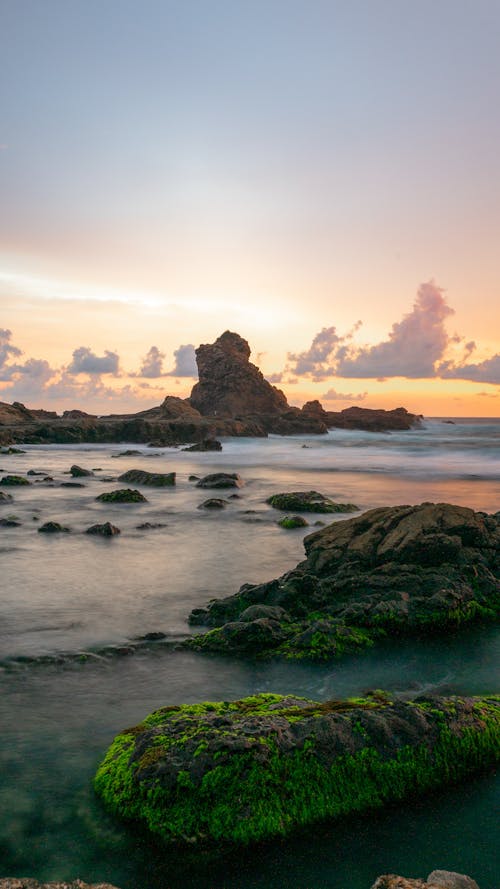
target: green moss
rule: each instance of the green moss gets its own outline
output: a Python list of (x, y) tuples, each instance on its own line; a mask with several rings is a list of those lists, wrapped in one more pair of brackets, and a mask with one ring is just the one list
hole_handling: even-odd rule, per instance
[(6, 475), (1, 479), (0, 484), (4, 486), (25, 486), (31, 484), (29, 480), (21, 476), (13, 475)]
[(124, 503), (147, 502), (147, 498), (136, 489), (121, 489), (116, 491), (106, 492), (96, 497), (97, 501), (109, 503)]
[(285, 511), (292, 511), (322, 513), (346, 513), (358, 511), (359, 507), (353, 504), (336, 503), (321, 493), (314, 491), (296, 492), (276, 494), (268, 498), (265, 502), (273, 507)]
[[(246, 843), (288, 833), (297, 826), (372, 808), (463, 778), (468, 773), (491, 764), (500, 754), (500, 743), (498, 698), (463, 703), (460, 699), (440, 700), (438, 705), (423, 701), (398, 707), (420, 710), (427, 727), (417, 743), (400, 744), (394, 737), (389, 743), (382, 731), (380, 744), (373, 740), (378, 722), (372, 720), (370, 710), (389, 715), (394, 705), (379, 691), (369, 699), (324, 703), (306, 702), (304, 706), (292, 698), (289, 706), (282, 706), (284, 699), (277, 695), (261, 695), (235, 702), (207, 703), (157, 711), (141, 723), (146, 728), (163, 725), (163, 732), (141, 759), (134, 756), (136, 741), (134, 729), (117, 736), (96, 774), (95, 788), (111, 811), (125, 818), (141, 820), (150, 830), (168, 842), (219, 841)], [(337, 755), (320, 750), (314, 731), (315, 720), (329, 719), (332, 713), (344, 742)], [(279, 746), (284, 719), (292, 727), (296, 721), (308, 720), (309, 735), (292, 750)], [(250, 737), (237, 727), (260, 725), (248, 718), (267, 715), (281, 719), (275, 731)], [(184, 751), (185, 737), (199, 738), (196, 749), (206, 760), (204, 771), (193, 772)], [(172, 780), (162, 782), (163, 759), (174, 772)], [(222, 743), (227, 734), (240, 741), (224, 748)], [(210, 759), (206, 753), (211, 744), (217, 748)]]
[(279, 526), (285, 529), (292, 529), (304, 527), (308, 527), (308, 522), (301, 516), (294, 515), (292, 516), (286, 516), (278, 522)]

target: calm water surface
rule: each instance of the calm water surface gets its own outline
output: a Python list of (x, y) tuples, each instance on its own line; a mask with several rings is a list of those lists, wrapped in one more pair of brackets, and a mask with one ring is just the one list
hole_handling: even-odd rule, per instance
[[(500, 635), (497, 628), (477, 628), (444, 639), (381, 645), (364, 655), (323, 666), (204, 657), (154, 645), (129, 656), (112, 656), (113, 647), (123, 648), (135, 636), (162, 629), (173, 642), (192, 631), (185, 622), (189, 611), (212, 597), (233, 593), (243, 582), (267, 580), (294, 566), (303, 555), (302, 538), (309, 529), (287, 532), (276, 526), (277, 514), (264, 501), (274, 491), (315, 489), (365, 509), (388, 504), (448, 501), (490, 512), (500, 509), (500, 421), (447, 424), (434, 420), (418, 431), (389, 435), (337, 432), (318, 438), (271, 438), (267, 440), (228, 440), (221, 454), (188, 454), (172, 448), (159, 451), (138, 446), (141, 457), (112, 457), (129, 446), (27, 446), (25, 455), (0, 455), (0, 467), (11, 474), (37, 470), (53, 476), (55, 482), (10, 489), (15, 502), (1, 505), (1, 516), (16, 514), (22, 526), (0, 530), (0, 727), (0, 874), (53, 879), (107, 880), (124, 889), (247, 889), (251, 887), (305, 889), (368, 889), (377, 874), (390, 871), (421, 877), (437, 866), (472, 874), (482, 889), (499, 889), (495, 868), (500, 780), (491, 772), (466, 784), (371, 816), (313, 828), (285, 842), (274, 842), (222, 860), (180, 857), (154, 847), (151, 840), (108, 819), (93, 795), (90, 782), (97, 764), (114, 735), (155, 708), (170, 703), (228, 699), (267, 690), (326, 699), (382, 687), (408, 698), (423, 691), (475, 693), (498, 690)], [(130, 505), (96, 503), (97, 494), (124, 485), (101, 481), (132, 468), (178, 472), (174, 489), (143, 489), (149, 503)], [(196, 509), (210, 493), (196, 488), (187, 477), (215, 471), (238, 471), (246, 483), (222, 513)], [(100, 470), (79, 489), (59, 487), (72, 463)], [(111, 520), (123, 533), (110, 541), (80, 534), (95, 522)], [(37, 526), (51, 518), (73, 528), (71, 535), (38, 535)], [(165, 528), (143, 531), (136, 526), (146, 521), (165, 523)], [(63, 662), (79, 652), (92, 656), (88, 660)], [(43, 656), (61, 656), (61, 664), (43, 663)]]

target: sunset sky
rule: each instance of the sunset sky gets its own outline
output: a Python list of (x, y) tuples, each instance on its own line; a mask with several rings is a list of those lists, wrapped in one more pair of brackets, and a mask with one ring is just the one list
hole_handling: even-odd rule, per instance
[(101, 413), (143, 409), (159, 403), (166, 394), (188, 395), (194, 382), (194, 346), (212, 341), (227, 328), (249, 340), (253, 360), (295, 405), (316, 397), (328, 408), (402, 406), (432, 416), (500, 416), (500, 4), (495, 0), (108, 0), (2, 0), (0, 14), (0, 399), (55, 410), (77, 407)]

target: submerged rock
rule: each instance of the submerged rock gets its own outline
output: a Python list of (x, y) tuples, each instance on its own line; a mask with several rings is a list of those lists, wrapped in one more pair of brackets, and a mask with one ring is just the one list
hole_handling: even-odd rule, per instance
[(69, 532), (70, 528), (63, 526), (58, 522), (54, 521), (48, 521), (41, 526), (37, 529), (38, 533), (54, 533)]
[(71, 488), (83, 488), (87, 486), (83, 483), (79, 482), (62, 482), (60, 487)]
[(15, 517), (6, 517), (0, 518), (0, 527), (19, 527), (22, 523), (17, 520)]
[(202, 477), (197, 483), (196, 487), (207, 488), (219, 488), (240, 487), (244, 484), (241, 478), (237, 473), (215, 473)]
[(24, 486), (32, 484), (28, 479), (21, 476), (13, 475), (6, 475), (1, 479), (0, 484), (6, 486)]
[(378, 637), (447, 631), (473, 620), (492, 620), (500, 611), (500, 516), (474, 512), (470, 509), (446, 504), (425, 503), (418, 506), (387, 507), (371, 510), (360, 516), (331, 524), (305, 538), (306, 559), (280, 578), (259, 585), (244, 584), (234, 596), (212, 600), (205, 609), (196, 609), (190, 617), (191, 622), (221, 628), (186, 640), (185, 645), (194, 649), (226, 652), (232, 650), (231, 634), (224, 631), (224, 624), (238, 622), (249, 605), (261, 604), (284, 607), (290, 617), (279, 622), (285, 639), (267, 649), (267, 653), (279, 653), (288, 657), (325, 659), (369, 645)]
[(221, 442), (216, 439), (212, 438), (207, 438), (198, 443), (182, 449), (183, 451), (190, 452), (220, 451), (222, 451), (222, 446)]
[(455, 872), (436, 870), (427, 876), (427, 880), (419, 879), (406, 878), (392, 874), (383, 875), (376, 880), (371, 889), (480, 889), (475, 880), (467, 876)]
[(88, 477), (93, 476), (93, 471), (85, 469), (75, 464), (70, 467), (70, 474), (74, 477)]
[(306, 527), (308, 526), (308, 522), (303, 517), (296, 515), (286, 516), (282, 519), (277, 522), (279, 526), (285, 529), (292, 529)]
[(276, 494), (268, 498), (266, 502), (276, 509), (287, 511), (292, 510), (305, 512), (326, 513), (346, 513), (359, 511), (359, 507), (353, 504), (347, 504), (337, 503), (319, 492), (313, 491), (306, 492), (296, 492)]
[(167, 527), (167, 524), (163, 523), (157, 523), (145, 522), (135, 527), (139, 530), (146, 530), (157, 529)]
[(146, 497), (136, 489), (119, 489), (118, 491), (106, 492), (95, 498), (97, 501), (109, 503), (125, 503), (148, 502)]
[(96, 524), (88, 528), (85, 533), (89, 534), (98, 535), (109, 537), (111, 536), (115, 536), (121, 533), (120, 529), (109, 522), (101, 524)]
[(228, 501), (218, 498), (209, 498), (202, 503), (196, 508), (201, 509), (224, 509), (228, 505)]
[(109, 809), (120, 817), (140, 822), (168, 843), (247, 843), (287, 834), (302, 825), (379, 807), (457, 780), (495, 762), (500, 754), (500, 710), (498, 698), (422, 698), (405, 704), (378, 692), (369, 698), (321, 702), (267, 693), (236, 701), (163, 707), (115, 738), (96, 774), (94, 787)]
[(162, 486), (173, 486), (176, 482), (176, 472), (166, 473), (168, 474), (154, 473), (136, 469), (132, 469), (119, 476), (117, 481), (122, 481), (127, 483), (138, 484), (161, 487)]
[(12, 502), (13, 498), (10, 494), (0, 491), (0, 504), (3, 503)]

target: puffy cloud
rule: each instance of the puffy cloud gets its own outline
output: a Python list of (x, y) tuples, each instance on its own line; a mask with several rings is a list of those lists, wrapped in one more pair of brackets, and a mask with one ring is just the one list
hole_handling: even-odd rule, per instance
[(10, 340), (12, 335), (11, 330), (0, 328), (0, 380), (10, 379), (11, 368), (7, 367), (7, 362), (13, 357), (17, 357), (22, 354), (22, 350), (11, 344)]
[(500, 352), (493, 356), (478, 363), (463, 363), (455, 364), (450, 361), (443, 362), (438, 368), (438, 375), (445, 379), (458, 379), (462, 380), (494, 384), (500, 384)]
[(361, 401), (365, 400), (368, 394), (366, 391), (355, 394), (353, 393), (345, 393), (339, 392), (334, 389), (330, 389), (321, 396), (320, 396), (323, 401), (347, 401), (351, 402), (356, 401)]
[(336, 327), (323, 328), (314, 338), (312, 343), (308, 350), (300, 353), (288, 353), (288, 360), (292, 364), (286, 369), (291, 373), (297, 376), (310, 376), (314, 381), (319, 381), (333, 375), (335, 371), (333, 364), (338, 347), (345, 339), (337, 335)]
[(420, 286), (412, 311), (403, 317), (402, 321), (394, 323), (388, 335), (388, 339), (370, 347), (364, 347), (357, 350), (351, 347), (341, 354), (337, 353), (336, 375), (347, 378), (382, 378), (399, 376), (409, 378), (427, 378), (435, 376), (435, 364), (442, 358), (450, 340), (444, 325), (445, 319), (455, 311), (446, 304), (442, 289), (431, 281)]
[(163, 376), (163, 362), (165, 355), (156, 346), (152, 346), (144, 358), (140, 369), (137, 375), (141, 377), (150, 378), (157, 378)]
[(175, 361), (174, 368), (166, 375), (176, 377), (183, 377), (198, 378), (198, 370), (196, 362), (195, 349), (194, 344), (187, 344), (185, 345), (180, 345), (178, 349), (174, 351), (174, 357)]
[(73, 359), (66, 369), (69, 374), (77, 374), (84, 373), (92, 375), (108, 374), (119, 375), (119, 357), (117, 353), (106, 350), (104, 356), (97, 356), (87, 347), (81, 347), (73, 351)]

